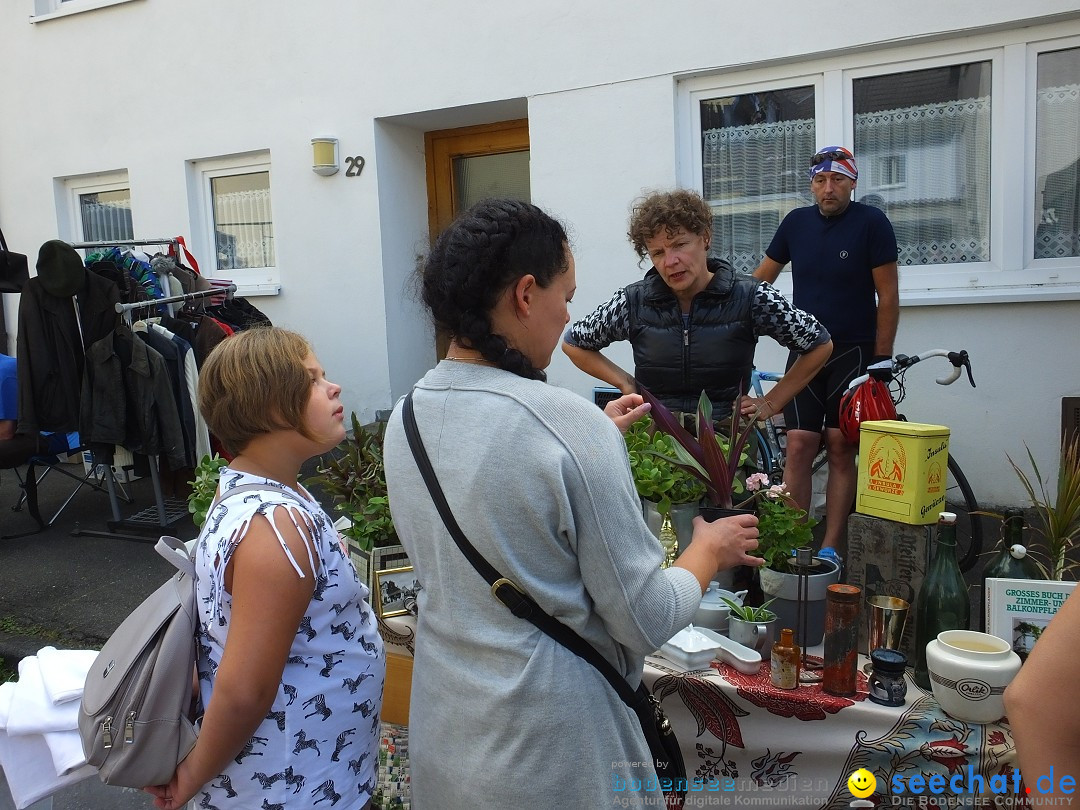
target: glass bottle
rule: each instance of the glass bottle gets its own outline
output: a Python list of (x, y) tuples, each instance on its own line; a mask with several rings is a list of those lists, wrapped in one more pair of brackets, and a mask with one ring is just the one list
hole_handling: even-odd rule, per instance
[(770, 666), (771, 682), (774, 687), (791, 690), (796, 689), (799, 683), (800, 660), (801, 652), (800, 648), (794, 641), (792, 628), (782, 628), (780, 640), (772, 645)]
[[(1003, 578), (1043, 580), (1047, 578), (1036, 562), (1028, 555), (1024, 540), (1025, 519), (1023, 511), (1019, 509), (1009, 509), (1004, 512), (1003, 529), (1003, 540), (996, 555), (985, 567), (982, 576), (980, 592), (984, 602), (986, 595), (986, 579), (991, 578)], [(985, 625), (985, 610), (982, 617)]]
[(844, 584), (834, 584), (827, 587), (824, 638), (824, 667), (822, 687), (825, 692), (841, 696), (855, 695), (858, 660), (858, 620), (860, 609), (861, 588)]
[(937, 540), (935, 554), (916, 598), (915, 655), (914, 681), (928, 692), (931, 688), (925, 648), (929, 642), (935, 640), (941, 631), (956, 629), (969, 629), (970, 617), (970, 598), (956, 556), (956, 514), (948, 512), (941, 512), (937, 526)]

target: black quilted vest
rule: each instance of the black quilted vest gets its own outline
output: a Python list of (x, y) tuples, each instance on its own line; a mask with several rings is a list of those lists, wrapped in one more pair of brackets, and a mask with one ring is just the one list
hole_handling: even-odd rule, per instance
[(636, 379), (673, 411), (695, 412), (702, 389), (706, 391), (713, 405), (715, 421), (729, 416), (734, 399), (744, 391), (750, 377), (756, 344), (751, 315), (751, 304), (758, 281), (750, 276), (738, 273), (725, 261), (708, 259), (708, 267), (713, 276), (707, 287), (695, 296), (691, 304), (689, 328), (685, 330), (678, 300), (654, 268), (643, 279), (625, 288), (629, 311), (629, 339), (633, 347)]

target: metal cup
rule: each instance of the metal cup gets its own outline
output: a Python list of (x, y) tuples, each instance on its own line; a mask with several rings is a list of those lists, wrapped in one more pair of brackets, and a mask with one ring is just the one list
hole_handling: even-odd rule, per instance
[(875, 649), (884, 649), (899, 650), (910, 605), (907, 601), (897, 597), (878, 595), (868, 599), (868, 645), (867, 656)]

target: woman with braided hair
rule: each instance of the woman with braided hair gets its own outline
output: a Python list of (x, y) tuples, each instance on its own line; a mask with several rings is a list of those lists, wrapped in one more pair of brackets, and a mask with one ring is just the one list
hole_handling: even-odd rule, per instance
[[(757, 546), (756, 517), (746, 515), (712, 523), (696, 520), (693, 540), (672, 568), (661, 570), (662, 549), (643, 521), (620, 429), (646, 410), (637, 394), (623, 397), (606, 415), (579, 395), (545, 384), (545, 371), (560, 340), (576, 285), (575, 266), (562, 225), (534, 205), (517, 201), (488, 199), (465, 212), (440, 236), (422, 267), (422, 292), (436, 325), (452, 335), (447, 357), (414, 386), (412, 401), (419, 433), (449, 506), (465, 536), (488, 563), (532, 597), (542, 609), (585, 639), (636, 689), (646, 656), (691, 621), (710, 578), (718, 569), (761, 562), (747, 554)], [(629, 790), (662, 804), (648, 748), (636, 716), (594, 667), (492, 598), (492, 590), (455, 545), (435, 507), (408, 444), (399, 403), (385, 437), (385, 463), (394, 523), (421, 582), (410, 716), (410, 773), (413, 804), (418, 810), (476, 807), (602, 807)]]

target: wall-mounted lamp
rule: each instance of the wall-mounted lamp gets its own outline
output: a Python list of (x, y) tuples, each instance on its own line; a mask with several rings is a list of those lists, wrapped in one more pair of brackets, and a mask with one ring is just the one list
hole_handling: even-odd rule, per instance
[(338, 142), (336, 138), (323, 137), (325, 138), (313, 138), (311, 142), (313, 151), (313, 163), (312, 170), (317, 174), (324, 176), (329, 176), (339, 172)]

